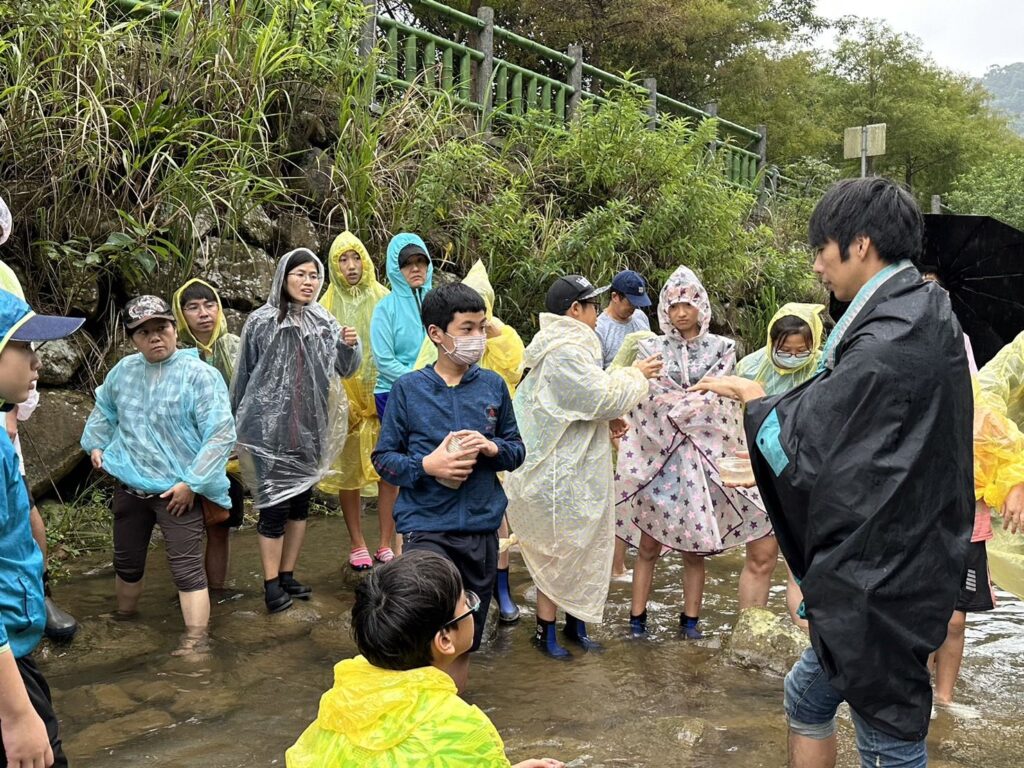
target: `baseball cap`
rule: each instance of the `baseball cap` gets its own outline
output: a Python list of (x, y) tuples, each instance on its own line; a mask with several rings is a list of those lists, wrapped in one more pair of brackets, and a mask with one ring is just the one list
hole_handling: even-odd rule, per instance
[(399, 253), (398, 262), (400, 269), (404, 267), (417, 256), (422, 257), (429, 265), (430, 260), (427, 252), (422, 247), (415, 243), (410, 243), (401, 249)]
[(633, 306), (639, 308), (649, 307), (652, 303), (647, 293), (647, 287), (646, 282), (640, 274), (631, 270), (624, 270), (615, 275), (610, 286), (611, 290), (626, 297)]
[(132, 299), (126, 304), (124, 312), (124, 324), (129, 331), (134, 330), (150, 319), (162, 319), (175, 322), (172, 308), (164, 299), (151, 295), (143, 295)]
[(0, 344), (1, 348), (7, 341), (32, 342), (44, 342), (66, 337), (80, 328), (84, 322), (84, 318), (76, 318), (61, 316), (38, 315), (33, 312), (28, 304), (13, 294), (5, 291), (0, 291)]
[(591, 300), (607, 291), (609, 286), (597, 288), (586, 278), (580, 275), (570, 275), (560, 277), (552, 284), (547, 293), (545, 305), (549, 313), (563, 315), (571, 307), (574, 302)]

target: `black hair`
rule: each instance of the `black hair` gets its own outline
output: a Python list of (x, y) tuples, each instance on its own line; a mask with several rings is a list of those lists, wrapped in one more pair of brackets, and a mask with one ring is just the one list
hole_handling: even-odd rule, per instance
[(212, 301), (217, 301), (217, 296), (207, 284), (195, 282), (188, 285), (182, 292), (180, 299), (180, 305), (182, 309), (190, 302), (195, 300)]
[(438, 631), (453, 618), (463, 591), (462, 581), (458, 569), (446, 558), (430, 551), (412, 551), (374, 569), (356, 586), (352, 617), (352, 633), (360, 653), (375, 667), (403, 671), (431, 665), (433, 640)]
[[(287, 291), (287, 274), (297, 267), (307, 263), (312, 263), (317, 264), (316, 256), (309, 250), (304, 248), (299, 248), (292, 253), (287, 262), (284, 271), (284, 278), (281, 285), (279, 300), (278, 323), (283, 322), (288, 312), (290, 298)], [(320, 268), (318, 264), (318, 275), (320, 272)]]
[(486, 312), (486, 306), (484, 300), (478, 292), (464, 283), (451, 283), (433, 289), (427, 293), (423, 300), (421, 310), (421, 317), (424, 327), (428, 329), (432, 325), (446, 331), (456, 313), (465, 313)]
[(777, 350), (789, 336), (796, 334), (802, 335), (809, 349), (813, 349), (814, 342), (812, 330), (806, 321), (791, 315), (787, 315), (778, 319), (771, 327), (769, 333), (772, 350)]
[(855, 239), (861, 236), (869, 237), (883, 262), (892, 263), (905, 259), (917, 260), (923, 250), (923, 217), (916, 202), (909, 192), (892, 180), (879, 177), (841, 180), (830, 187), (814, 209), (809, 224), (809, 244), (815, 250), (822, 249), (830, 239), (839, 245), (841, 261), (848, 260), (848, 249)]

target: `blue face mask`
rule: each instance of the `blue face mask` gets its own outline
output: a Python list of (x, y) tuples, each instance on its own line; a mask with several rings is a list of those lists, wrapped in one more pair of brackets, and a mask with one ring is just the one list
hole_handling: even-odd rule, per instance
[(788, 370), (794, 370), (806, 365), (810, 358), (810, 352), (803, 353), (799, 355), (794, 355), (777, 351), (772, 353), (773, 362), (780, 368)]

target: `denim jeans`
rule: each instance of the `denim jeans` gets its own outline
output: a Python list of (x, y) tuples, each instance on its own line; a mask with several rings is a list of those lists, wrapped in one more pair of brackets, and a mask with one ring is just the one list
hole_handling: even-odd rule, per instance
[[(798, 735), (817, 740), (827, 739), (836, 732), (835, 714), (843, 698), (830, 684), (813, 648), (807, 648), (786, 677), (784, 687), (785, 709), (790, 730)], [(851, 708), (852, 717), (855, 727), (857, 747), (861, 757), (861, 768), (927, 768), (927, 754), (925, 740), (905, 741), (877, 729), (861, 717)]]

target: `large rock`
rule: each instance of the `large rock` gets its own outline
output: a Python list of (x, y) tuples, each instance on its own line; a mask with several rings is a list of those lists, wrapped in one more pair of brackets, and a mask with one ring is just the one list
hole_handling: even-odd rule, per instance
[(789, 616), (778, 616), (764, 608), (749, 608), (741, 613), (726, 646), (726, 660), (739, 666), (781, 676), (787, 673), (809, 644), (808, 636), (792, 624)]
[(287, 252), (299, 248), (307, 248), (319, 256), (321, 244), (320, 239), (315, 226), (309, 218), (301, 214), (281, 214), (278, 220), (278, 226), (280, 241), (280, 248), (282, 255)]
[(240, 335), (245, 322), (248, 316), (248, 313), (225, 307), (223, 310), (224, 316), (227, 323), (228, 331), (236, 335)]
[(333, 172), (334, 167), (329, 155), (320, 149), (314, 149), (309, 152), (303, 163), (299, 180), (300, 190), (307, 195), (312, 202), (321, 206), (330, 201), (334, 193)]
[(39, 405), (32, 417), (19, 427), (29, 484), (34, 495), (43, 495), (70, 473), (84, 457), (79, 442), (87, 419), (94, 405), (93, 398), (80, 392), (65, 390), (41, 390)]
[(91, 341), (84, 332), (80, 332), (71, 337), (51, 341), (42, 346), (39, 351), (41, 367), (39, 371), (39, 381), (41, 385), (57, 387), (65, 386), (73, 379), (80, 369), (91, 346)]
[(240, 228), (241, 234), (250, 242), (263, 248), (269, 248), (273, 246), (276, 233), (275, 223), (261, 206), (256, 206), (241, 217)]
[(250, 246), (242, 242), (211, 237), (207, 239), (198, 258), (195, 271), (216, 287), (223, 301), (237, 309), (255, 309), (264, 303), (270, 291), (276, 264), (264, 250)]

